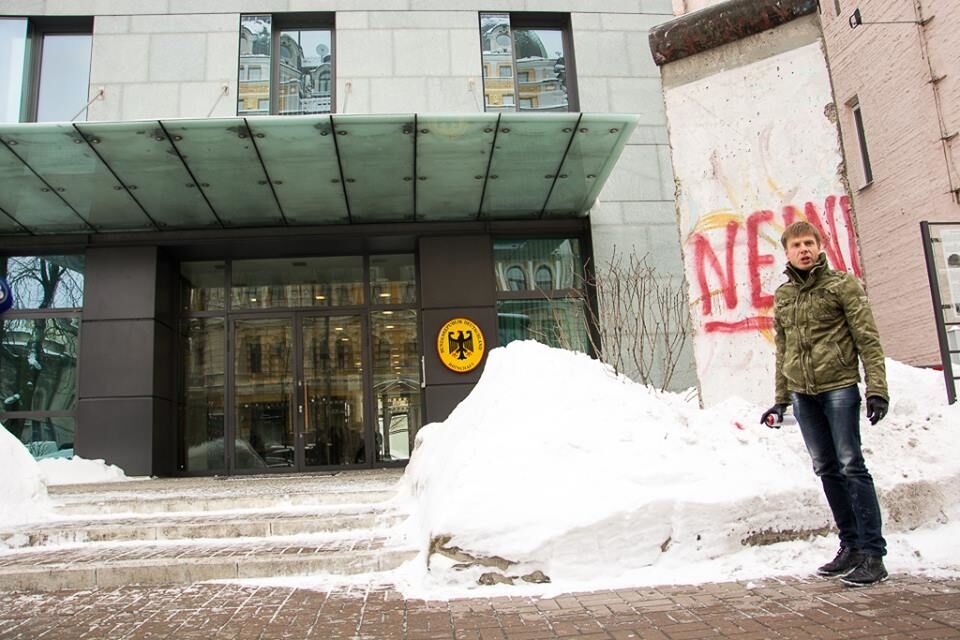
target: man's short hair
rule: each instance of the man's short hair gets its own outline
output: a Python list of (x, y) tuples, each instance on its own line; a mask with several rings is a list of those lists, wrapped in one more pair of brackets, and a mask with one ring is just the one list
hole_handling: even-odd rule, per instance
[(815, 226), (806, 221), (797, 221), (787, 227), (781, 237), (781, 243), (785, 250), (789, 241), (793, 238), (805, 236), (813, 236), (816, 240), (818, 245), (822, 244), (821, 235)]

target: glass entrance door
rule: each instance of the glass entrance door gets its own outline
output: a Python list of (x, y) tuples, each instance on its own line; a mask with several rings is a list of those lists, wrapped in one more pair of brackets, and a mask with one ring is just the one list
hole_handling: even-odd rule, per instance
[(305, 467), (362, 464), (366, 462), (363, 363), (364, 358), (362, 337), (365, 333), (360, 316), (309, 316), (301, 318), (299, 325), (302, 345), (301, 370), (302, 430), (300, 440), (303, 451), (303, 463)]
[(292, 316), (249, 319), (236, 319), (233, 323), (233, 420), (234, 426), (233, 453), (233, 468), (238, 471), (262, 471), (278, 468), (292, 468), (296, 466), (296, 389), (294, 363), (295, 348)]
[(295, 313), (286, 316), (235, 320), (233, 325), (234, 387), (233, 413), (235, 429), (233, 468), (238, 471), (249, 471), (279, 469), (302, 470), (309, 468), (362, 464), (366, 462), (366, 443), (363, 365), (363, 324), (360, 315), (307, 315)]

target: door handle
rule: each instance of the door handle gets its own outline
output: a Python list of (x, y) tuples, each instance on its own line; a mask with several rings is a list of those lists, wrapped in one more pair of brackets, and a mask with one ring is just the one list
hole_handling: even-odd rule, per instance
[(425, 364), (425, 356), (421, 356), (421, 389), (426, 387)]

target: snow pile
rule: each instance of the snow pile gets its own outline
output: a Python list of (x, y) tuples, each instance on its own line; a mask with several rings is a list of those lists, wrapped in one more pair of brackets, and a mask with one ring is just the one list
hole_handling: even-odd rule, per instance
[[(833, 523), (797, 427), (770, 430), (758, 423), (763, 408), (735, 398), (706, 411), (676, 394), (660, 393), (626, 379), (586, 355), (549, 348), (534, 342), (516, 342), (491, 351), (480, 382), (445, 422), (424, 426), (401, 485), (411, 517), (408, 522), (425, 555), (429, 552), (430, 570), (418, 580), (435, 596), (472, 584), (491, 566), (451, 570), (452, 561), (498, 563), (500, 558), (515, 564), (497, 571), (513, 577), (541, 570), (558, 586), (612, 586), (618, 584), (761, 576), (807, 569), (829, 558), (836, 536), (816, 538), (813, 546), (823, 550), (800, 560), (811, 548), (812, 535), (827, 533)], [(893, 395), (890, 415), (877, 426), (861, 422), (865, 453), (880, 494), (890, 546), (913, 544), (889, 534), (960, 519), (960, 405), (946, 406), (942, 376), (888, 360), (888, 381)], [(948, 562), (950, 571), (960, 570), (953, 552), (924, 565), (917, 550), (912, 564), (900, 569), (937, 568), (936, 562)], [(412, 584), (419, 579), (409, 574), (404, 579)]]
[(47, 486), (93, 483), (115, 482), (131, 480), (119, 466), (105, 463), (102, 459), (91, 460), (74, 456), (70, 459), (60, 458), (43, 459), (38, 461), (40, 472), (44, 481)]
[(3, 490), (0, 500), (0, 522), (5, 526), (19, 525), (27, 522), (45, 519), (51, 512), (51, 503), (37, 463), (21, 442), (10, 433), (4, 426), (0, 423), (0, 468), (3, 476), (0, 480)]

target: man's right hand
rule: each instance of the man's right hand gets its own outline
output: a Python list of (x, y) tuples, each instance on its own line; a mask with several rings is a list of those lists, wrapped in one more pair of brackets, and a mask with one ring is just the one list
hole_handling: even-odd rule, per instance
[[(782, 423), (784, 411), (788, 408), (789, 404), (783, 404), (779, 403), (774, 405), (763, 414), (760, 421), (761, 423), (770, 428), (779, 428), (781, 422)], [(770, 420), (771, 415), (776, 419)]]

